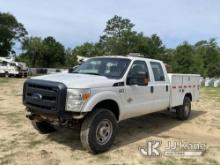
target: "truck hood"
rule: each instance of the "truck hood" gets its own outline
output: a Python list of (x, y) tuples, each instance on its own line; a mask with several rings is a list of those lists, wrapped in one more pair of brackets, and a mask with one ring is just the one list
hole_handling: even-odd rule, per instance
[(102, 76), (93, 75), (83, 74), (65, 73), (60, 73), (56, 74), (53, 74), (49, 75), (39, 76), (31, 78), (31, 79), (44, 80), (49, 81), (60, 82), (66, 85), (68, 89), (69, 88), (92, 88), (105, 87), (109, 87), (113, 85), (115, 83), (119, 81), (119, 80), (114, 79), (110, 79), (106, 77)]

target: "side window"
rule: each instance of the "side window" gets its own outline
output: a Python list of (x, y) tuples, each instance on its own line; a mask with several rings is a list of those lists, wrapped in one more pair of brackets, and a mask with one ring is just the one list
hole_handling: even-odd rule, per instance
[(150, 62), (151, 67), (153, 72), (155, 81), (165, 81), (165, 78), (163, 70), (161, 64), (157, 62)]
[(132, 65), (128, 74), (128, 77), (130, 77), (139, 73), (145, 73), (147, 77), (145, 78), (149, 79), (148, 69), (145, 61), (134, 61)]

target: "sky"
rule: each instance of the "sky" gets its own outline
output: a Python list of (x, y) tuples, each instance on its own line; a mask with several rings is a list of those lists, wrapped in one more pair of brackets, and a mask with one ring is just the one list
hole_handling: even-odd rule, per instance
[(124, 18), (128, 18), (135, 24), (134, 31), (142, 32), (147, 36), (154, 34), (159, 35), (166, 47), (173, 48), (185, 41), (187, 41), (192, 44), (200, 40), (207, 40), (211, 38), (217, 38), (218, 43), (220, 43), (220, 0), (62, 0), (39, 0), (35, 1), (31, 0), (22, 0), (16, 1), (4, 0), (0, 0), (0, 12), (8, 12), (14, 15), (26, 28), (30, 36), (36, 36), (45, 37), (50, 35), (54, 37), (66, 47), (72, 48), (85, 42), (97, 42), (100, 35), (102, 35), (107, 20), (116, 15), (122, 16)]

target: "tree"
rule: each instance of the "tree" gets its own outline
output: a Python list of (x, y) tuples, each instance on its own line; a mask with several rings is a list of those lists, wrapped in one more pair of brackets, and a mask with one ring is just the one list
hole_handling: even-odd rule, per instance
[(164, 53), (165, 55), (165, 46), (164, 46), (162, 41), (159, 36), (158, 36), (155, 34), (154, 34), (149, 38), (148, 39), (147, 46), (148, 48), (146, 54), (149, 54), (147, 55), (151, 57), (150, 58), (160, 59), (161, 61), (163, 58)]
[(27, 34), (27, 32), (23, 25), (17, 21), (15, 17), (12, 15), (8, 13), (2, 13), (0, 12), (0, 49), (0, 56), (7, 56), (11, 53), (15, 53), (15, 51), (13, 49), (13, 45), (17, 42), (21, 42)]
[(102, 46), (105, 53), (106, 54), (114, 54), (123, 55), (127, 54), (129, 48), (128, 45), (132, 44), (131, 41), (136, 36), (136, 32), (132, 31), (132, 29), (134, 26), (134, 25), (129, 19), (125, 19), (116, 15), (114, 17), (107, 21), (106, 26), (104, 30), (104, 35), (101, 36), (99, 42)]
[(41, 38), (37, 37), (29, 37), (31, 38), (27, 38), (24, 40), (22, 48), (24, 52), (23, 57), (24, 58), (29, 59), (30, 66), (35, 67), (59, 67), (64, 65), (65, 61), (65, 50), (63, 46), (63, 45), (58, 42), (52, 37), (48, 37), (42, 40)]
[(29, 38), (25, 38), (22, 44), (22, 48), (24, 52), (21, 56), (21, 58), (26, 59), (27, 59), (28, 62), (27, 62), (29, 66), (34, 67), (42, 65), (40, 63), (41, 57), (43, 53), (43, 42), (41, 38), (39, 37), (31, 37)]
[(63, 45), (55, 40), (53, 37), (49, 36), (50, 37), (46, 37), (43, 41), (43, 52), (41, 57), (42, 63), (41, 61), (42, 66), (47, 67), (59, 67), (64, 65), (65, 61), (65, 50)]
[(73, 52), (71, 48), (67, 48), (65, 51), (65, 67), (69, 68), (74, 66), (77, 65), (77, 55), (75, 54), (73, 54)]
[(194, 62), (193, 55), (194, 53), (193, 46), (189, 44), (186, 42), (184, 42), (184, 43), (178, 46), (177, 47), (174, 53), (173, 64), (173, 68), (175, 72), (182, 73), (191, 73), (193, 72), (193, 68)]
[(143, 33), (139, 33), (133, 30), (134, 24), (128, 19), (120, 17), (116, 15), (116, 16), (107, 21), (106, 26), (104, 30), (104, 35), (101, 36), (99, 42), (102, 47), (105, 54), (111, 54), (126, 55), (130, 53), (139, 53), (145, 56), (145, 57), (158, 58), (165, 52), (165, 48), (160, 38), (155, 34), (150, 37), (146, 37)]
[(123, 32), (131, 31), (134, 26), (134, 25), (129, 19), (125, 19), (119, 16), (115, 15), (114, 17), (107, 21), (106, 26), (104, 30), (106, 36), (109, 37), (119, 37), (121, 36)]
[(139, 34), (131, 29), (134, 27), (134, 24), (128, 19), (123, 18), (116, 15), (114, 17), (107, 21), (106, 26), (104, 30), (104, 35), (101, 36), (99, 42), (102, 47), (102, 49), (105, 53), (106, 54), (112, 54), (125, 55), (135, 50), (136, 52), (137, 48), (133, 45), (139, 45), (135, 42), (139, 42), (144, 39), (142, 38), (137, 38), (139, 37), (143, 37), (143, 34)]
[(199, 73), (203, 76), (214, 77), (219, 77), (220, 75), (220, 51), (216, 41), (216, 39), (211, 39), (208, 41), (204, 40), (200, 41), (197, 42), (194, 47), (195, 47), (196, 64), (194, 66), (195, 68), (199, 68), (197, 70), (197, 73)]

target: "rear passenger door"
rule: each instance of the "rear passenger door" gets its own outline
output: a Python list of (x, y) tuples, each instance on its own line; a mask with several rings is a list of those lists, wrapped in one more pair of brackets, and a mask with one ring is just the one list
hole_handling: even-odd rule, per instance
[(168, 79), (166, 70), (164, 66), (160, 62), (150, 61), (150, 65), (151, 69), (154, 79), (152, 80), (151, 87), (151, 91), (153, 95), (154, 101), (154, 111), (158, 111), (167, 109), (169, 106), (170, 94), (169, 79)]

